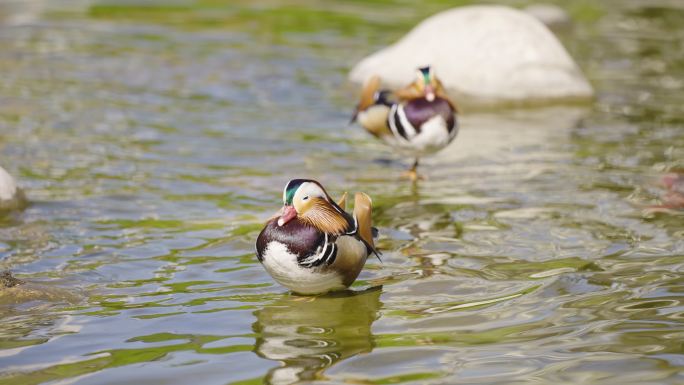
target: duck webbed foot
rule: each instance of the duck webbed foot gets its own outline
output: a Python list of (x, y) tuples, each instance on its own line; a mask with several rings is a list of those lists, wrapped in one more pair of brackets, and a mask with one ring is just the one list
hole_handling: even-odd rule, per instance
[(416, 158), (412, 166), (409, 170), (404, 171), (401, 175), (402, 180), (403, 179), (408, 179), (412, 181), (413, 182), (415, 182), (419, 180), (425, 180), (426, 176), (419, 174), (418, 175), (417, 169), (419, 162), (417, 158)]
[(425, 175), (419, 174), (414, 170), (407, 170), (403, 172), (402, 171), (401, 178), (403, 179), (407, 179), (413, 182), (415, 182), (419, 180), (424, 180), (426, 179)]

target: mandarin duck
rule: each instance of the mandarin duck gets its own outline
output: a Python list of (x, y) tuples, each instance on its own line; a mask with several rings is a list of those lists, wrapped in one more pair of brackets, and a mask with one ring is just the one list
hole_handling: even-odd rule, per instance
[(684, 173), (678, 172), (680, 173), (675, 172), (669, 173), (663, 176), (660, 181), (662, 185), (666, 188), (666, 192), (661, 197), (662, 204), (654, 207), (666, 210), (684, 209)]
[(346, 193), (338, 204), (334, 202), (320, 183), (314, 180), (304, 179), (293, 179), (286, 184), (283, 193), (283, 208), (267, 222), (256, 241), (256, 254), (265, 269), (277, 282), (296, 293), (303, 294), (322, 294), (330, 291), (347, 289), (356, 279), (370, 254), (379, 255), (374, 246), (373, 236), (377, 231), (371, 224), (372, 201), (368, 195), (359, 192), (355, 195), (353, 216), (345, 211)]
[[(400, 153), (414, 158), (413, 166), (403, 175), (414, 181), (418, 179), (417, 169), (420, 157), (434, 153), (446, 147), (456, 136), (458, 130), (456, 106), (449, 98), (430, 66), (418, 68), (415, 81), (404, 88), (393, 93), (380, 89), (380, 77), (374, 76), (367, 81), (362, 90), (360, 101), (352, 118), (352, 122), (357, 121), (370, 133), (397, 149)], [(393, 101), (388, 100), (393, 94), (399, 100)]]

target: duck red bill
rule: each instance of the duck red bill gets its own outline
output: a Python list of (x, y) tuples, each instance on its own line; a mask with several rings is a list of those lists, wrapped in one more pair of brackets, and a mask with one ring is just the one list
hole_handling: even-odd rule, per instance
[(431, 102), (435, 99), (435, 90), (433, 86), (431, 85), (426, 85), (425, 88), (425, 96), (428, 101)]
[(282, 214), (278, 220), (278, 226), (282, 226), (284, 225), (297, 216), (297, 213), (294, 207), (294, 206), (285, 205), (281, 210)]

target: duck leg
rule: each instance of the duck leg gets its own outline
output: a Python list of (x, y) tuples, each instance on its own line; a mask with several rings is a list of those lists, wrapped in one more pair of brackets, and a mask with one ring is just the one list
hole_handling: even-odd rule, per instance
[(411, 180), (412, 182), (416, 182), (417, 180), (421, 180), (425, 179), (422, 175), (417, 174), (417, 168), (419, 163), (419, 159), (415, 158), (414, 162), (411, 168), (408, 170), (402, 173), (401, 177), (407, 179)]

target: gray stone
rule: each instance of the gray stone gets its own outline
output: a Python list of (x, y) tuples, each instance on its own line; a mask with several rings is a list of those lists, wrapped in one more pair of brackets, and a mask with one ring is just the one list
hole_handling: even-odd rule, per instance
[(25, 196), (23, 192), (17, 185), (14, 179), (4, 168), (0, 167), (0, 210), (8, 210), (20, 208), (26, 205), (26, 201)]

